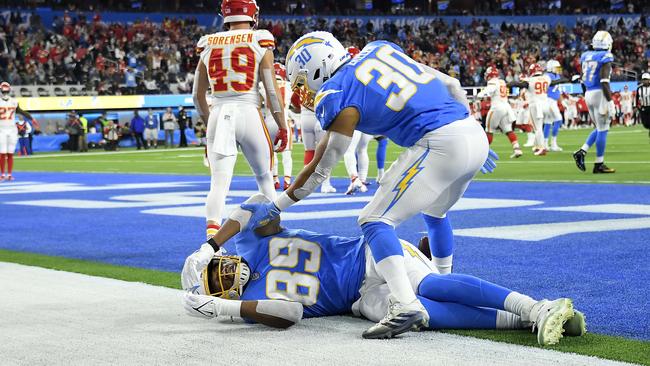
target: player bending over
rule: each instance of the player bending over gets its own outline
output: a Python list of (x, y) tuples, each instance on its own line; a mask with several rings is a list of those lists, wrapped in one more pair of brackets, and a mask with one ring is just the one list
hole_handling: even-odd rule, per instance
[[(182, 284), (187, 293), (184, 299), (184, 305), (190, 315), (206, 318), (221, 316), (237, 316), (275, 327), (286, 328), (304, 318), (348, 314), (361, 315), (373, 321), (381, 321), (396, 304), (387, 287), (364, 237), (342, 237), (282, 228), (279, 217), (255, 230), (249, 224), (251, 213), (238, 207), (217, 234), (186, 260), (182, 275)], [(510, 329), (537, 328), (537, 338), (540, 345), (556, 344), (564, 332), (568, 335), (583, 335), (585, 331), (584, 315), (574, 311), (571, 299), (543, 300), (537, 301), (527, 296), (472, 276), (458, 274), (440, 275), (431, 261), (415, 247), (404, 240), (400, 240), (400, 249), (410, 285), (426, 309), (428, 320), (424, 325), (427, 329)], [(215, 254), (226, 242), (238, 256), (222, 256)], [(363, 334), (367, 338), (389, 338), (391, 332), (382, 334)], [(263, 195), (256, 195), (246, 202), (269, 201)], [(234, 236), (234, 243), (227, 241)]]
[(303, 169), (290, 188), (271, 203), (251, 205), (250, 209), (255, 211), (253, 225), (272, 219), (284, 210), (313, 192), (331, 172), (348, 148), (355, 130), (369, 134), (386, 136), (405, 149), (382, 179), (382, 183), (371, 201), (363, 210), (358, 221), (371, 249), (379, 276), (385, 280), (395, 300), (387, 316), (364, 333), (364, 337), (373, 338), (392, 336), (427, 325), (429, 315), (411, 287), (404, 263), (403, 249), (393, 227), (422, 212), (434, 245), (433, 251), (439, 268), (450, 272), (453, 249), (453, 237), (446, 213), (463, 194), (474, 175), (484, 164), (489, 170), (496, 166), (492, 160), (486, 161), (489, 149), (486, 137), (479, 124), (469, 116), (468, 102), (458, 80), (412, 60), (395, 44), (385, 41), (370, 42), (354, 60), (338, 41), (328, 32), (311, 32), (298, 39), (288, 52), (287, 63), (288, 77), (293, 89), (301, 92), (303, 106), (315, 110), (316, 116), (327, 135), (318, 146), (313, 161)]
[(585, 99), (590, 117), (595, 123), (596, 127), (588, 137), (585, 143), (573, 155), (577, 167), (582, 171), (586, 171), (585, 158), (588, 150), (595, 142), (596, 146), (596, 156), (593, 173), (615, 173), (615, 169), (610, 168), (604, 164), (604, 157), (610, 121), (615, 115), (615, 107), (610, 86), (610, 79), (614, 57), (611, 51), (613, 40), (610, 34), (606, 31), (597, 31), (592, 40), (592, 46), (593, 50), (584, 52), (581, 57), (582, 75), (582, 83), (585, 90)]
[(34, 118), (27, 112), (21, 109), (16, 99), (11, 97), (11, 88), (10, 84), (3, 81), (0, 85), (1, 100), (0, 98), (0, 182), (7, 181), (14, 181), (13, 175), (12, 177), (14, 152), (16, 151), (16, 145), (18, 141), (18, 128), (15, 119), (15, 114), (17, 113), (32, 121), (32, 124), (36, 124)]
[(479, 98), (490, 97), (491, 102), (491, 106), (486, 117), (486, 131), (489, 143), (491, 144), (493, 140), (493, 134), (498, 127), (508, 138), (511, 143), (513, 150), (513, 154), (509, 157), (514, 158), (518, 158), (523, 155), (516, 135), (512, 130), (512, 126), (516, 121), (516, 117), (508, 100), (508, 88), (504, 80), (499, 77), (499, 72), (495, 67), (491, 66), (486, 69), (485, 78), (487, 81), (487, 86), (476, 96)]
[[(272, 176), (274, 145), (281, 144), (275, 151), (282, 152), (289, 142), (283, 102), (274, 74), (273, 58), (274, 38), (268, 30), (253, 30), (260, 12), (255, 0), (223, 0), (221, 9), (227, 31), (203, 36), (196, 46), (201, 58), (196, 70), (193, 92), (194, 103), (202, 120), (207, 122), (207, 155), (211, 172), (211, 184), (206, 203), (207, 237), (214, 235), (219, 227), (237, 156), (239, 145), (253, 172), (260, 192), (271, 198), (276, 196)], [(274, 144), (260, 112), (261, 103), (258, 83), (259, 79), (265, 85), (269, 108), (278, 128)], [(214, 105), (208, 107), (206, 95), (210, 88)]]

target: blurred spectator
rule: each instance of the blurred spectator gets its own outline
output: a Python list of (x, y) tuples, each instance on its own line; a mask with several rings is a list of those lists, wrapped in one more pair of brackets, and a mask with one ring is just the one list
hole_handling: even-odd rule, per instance
[(194, 129), (195, 135), (199, 142), (200, 146), (205, 146), (207, 145), (206, 132), (206, 126), (203, 121), (199, 119), (195, 125)]
[(135, 140), (138, 151), (143, 147), (147, 150), (147, 145), (144, 140), (145, 122), (143, 118), (139, 114), (137, 110), (135, 110), (134, 115), (131, 121), (131, 128), (132, 134)]
[(125, 80), (126, 93), (125, 94), (131, 95), (135, 95), (137, 89), (136, 72), (135, 70), (129, 67), (127, 67), (124, 72)]
[(152, 147), (157, 148), (158, 135), (159, 127), (159, 122), (158, 115), (153, 113), (153, 109), (149, 109), (147, 117), (145, 119), (145, 124), (144, 137), (146, 141), (147, 148)]
[(71, 111), (68, 115), (68, 120), (66, 126), (66, 130), (69, 137), (68, 142), (68, 147), (70, 152), (74, 152), (78, 151), (79, 147), (79, 136), (83, 131), (81, 124), (75, 111)]
[(176, 126), (177, 119), (173, 112), (172, 108), (168, 107), (163, 115), (162, 120), (163, 127), (165, 135), (165, 148), (170, 148), (174, 146), (174, 133)]
[(107, 126), (104, 130), (104, 136), (106, 140), (106, 145), (105, 149), (108, 151), (116, 151), (118, 146), (119, 138), (119, 126), (116, 121), (109, 121)]
[(18, 116), (18, 120), (16, 124), (18, 132), (19, 154), (23, 156), (28, 155), (32, 155), (32, 151), (30, 143), (30, 136), (32, 133), (32, 128), (30, 123), (26, 122), (23, 116), (19, 114)]
[(179, 127), (180, 139), (179, 147), (188, 147), (187, 140), (185, 133), (186, 128), (192, 128), (191, 121), (188, 117), (186, 112), (183, 106), (179, 106), (178, 111), (179, 109), (178, 116), (178, 123)]

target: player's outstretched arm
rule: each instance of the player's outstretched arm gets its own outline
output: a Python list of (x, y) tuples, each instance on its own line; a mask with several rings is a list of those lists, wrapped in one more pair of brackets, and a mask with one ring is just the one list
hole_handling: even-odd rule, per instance
[(199, 295), (186, 292), (183, 298), (183, 305), (189, 315), (206, 319), (215, 318), (219, 316), (226, 316), (243, 318), (251, 320), (271, 327), (285, 329), (299, 322), (302, 318), (303, 312), (303, 307), (301, 303), (281, 300), (249, 300), (245, 301), (237, 300), (230, 300), (204, 295)]
[(273, 61), (274, 59), (272, 50), (267, 50), (260, 64), (260, 75), (266, 94), (267, 105), (279, 129), (274, 144), (280, 143), (275, 152), (281, 152), (285, 150), (288, 144), (288, 126), (286, 122), (286, 117), (284, 113), (284, 102), (281, 97), (281, 93), (275, 77)]
[(16, 114), (17, 113), (25, 117), (25, 118), (30, 120), (33, 121), (34, 119), (30, 113), (20, 108), (20, 106), (17, 106), (16, 110)]
[(524, 81), (512, 81), (508, 83), (507, 82), (507, 87), (511, 88), (512, 87), (524, 88), (528, 88), (529, 84), (528, 82)]
[(207, 72), (207, 68), (203, 62), (199, 61), (195, 72), (193, 88), (193, 101), (199, 115), (206, 125), (207, 125), (209, 117), (209, 108), (206, 97), (209, 87), (209, 81)]

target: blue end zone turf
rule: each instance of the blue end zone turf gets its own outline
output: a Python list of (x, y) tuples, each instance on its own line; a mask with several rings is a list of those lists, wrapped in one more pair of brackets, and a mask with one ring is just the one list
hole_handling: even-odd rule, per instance
[[(449, 214), (456, 236), (454, 272), (471, 274), (531, 295), (537, 298), (572, 297), (578, 309), (587, 313), (589, 331), (650, 340), (650, 326), (647, 311), (650, 296), (648, 244), (650, 240), (650, 186), (474, 182), (464, 197)], [(48, 173), (20, 173), (20, 181), (0, 184), (0, 219), (3, 224), (0, 248), (85, 259), (123, 265), (179, 272), (185, 258), (204, 241), (203, 203), (209, 186), (209, 177), (196, 176)], [(355, 217), (377, 187), (373, 185), (368, 193), (353, 196), (317, 194), (283, 214), (284, 226), (350, 236), (361, 235)], [(237, 177), (233, 179), (231, 198), (227, 205), (237, 205), (256, 191), (254, 180), (249, 177)], [(415, 217), (397, 228), (400, 237), (416, 243), (426, 230), (422, 217)], [(340, 192), (348, 185), (346, 180), (334, 180)]]

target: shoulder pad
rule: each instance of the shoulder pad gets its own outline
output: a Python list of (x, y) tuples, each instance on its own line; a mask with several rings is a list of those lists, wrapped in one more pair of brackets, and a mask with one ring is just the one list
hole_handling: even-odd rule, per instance
[(259, 30), (255, 30), (255, 38), (259, 45), (263, 48), (267, 48), (274, 49), (275, 47), (275, 43), (273, 35), (267, 30), (263, 29)]

